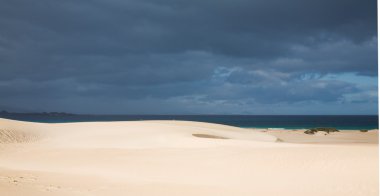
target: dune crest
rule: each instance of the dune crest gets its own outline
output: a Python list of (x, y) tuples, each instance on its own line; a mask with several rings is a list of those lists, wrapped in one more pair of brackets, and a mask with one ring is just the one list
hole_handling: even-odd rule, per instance
[[(204, 140), (205, 137), (212, 138), (228, 138), (232, 140), (247, 140), (253, 143), (260, 142), (275, 142), (278, 138), (268, 134), (230, 126), (209, 123), (185, 121), (131, 121), (109, 122), (91, 122), (69, 123), (37, 123), (0, 119), (0, 131), (2, 129), (0, 141), (7, 142), (30, 142), (39, 138), (54, 145), (58, 145), (62, 147), (112, 148), (116, 147), (135, 148), (175, 147), (181, 147), (214, 146), (228, 141), (219, 141), (219, 144), (209, 140)], [(197, 141), (197, 145), (193, 144)]]

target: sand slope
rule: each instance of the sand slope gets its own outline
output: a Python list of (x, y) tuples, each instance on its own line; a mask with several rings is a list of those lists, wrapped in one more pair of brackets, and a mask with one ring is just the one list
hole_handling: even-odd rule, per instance
[(367, 195), (365, 196), (378, 195), (378, 144), (298, 144), (277, 141), (277, 137), (266, 133), (228, 126), (206, 123), (178, 121), (155, 121), (107, 122), (51, 124), (22, 122), (0, 119), (0, 195), (148, 195), (287, 195), (297, 196), (310, 195)]

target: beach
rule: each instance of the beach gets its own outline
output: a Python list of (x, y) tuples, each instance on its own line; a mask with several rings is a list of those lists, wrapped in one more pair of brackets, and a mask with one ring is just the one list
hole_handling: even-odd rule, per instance
[(367, 132), (353, 131), (343, 131), (331, 133), (318, 132), (313, 135), (304, 134), (304, 130), (282, 130), (248, 129), (209, 123), (167, 120), (153, 121), (93, 122), (69, 123), (37, 123), (0, 119), (0, 195), (14, 196), (23, 195), (33, 196), (64, 195), (138, 195), (144, 196), (153, 195), (172, 196), (176, 195), (192, 196), (196, 195), (245, 196), (259, 195), (266, 196), (282, 195), (287, 196), (359, 196), (374, 196), (379, 194), (378, 163), (378, 130), (371, 130)]

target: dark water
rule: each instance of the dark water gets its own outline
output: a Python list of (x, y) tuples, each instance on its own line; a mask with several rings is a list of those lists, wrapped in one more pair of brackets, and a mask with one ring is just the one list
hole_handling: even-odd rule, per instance
[(35, 122), (61, 123), (68, 122), (80, 122), (103, 121), (120, 121), (143, 120), (182, 120), (208, 122), (243, 127), (270, 128), (283, 128), (288, 129), (303, 128), (326, 127), (334, 127), (338, 129), (378, 129), (378, 115), (335, 115), (331, 116), (321, 115), (81, 115), (59, 114), (26, 114), (4, 113), (0, 113), (0, 117), (3, 118)]

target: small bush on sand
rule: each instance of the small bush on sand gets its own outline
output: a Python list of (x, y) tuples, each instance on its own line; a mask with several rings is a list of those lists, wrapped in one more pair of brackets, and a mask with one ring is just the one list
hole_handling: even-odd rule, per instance
[(319, 131), (322, 131), (327, 133), (334, 132), (339, 132), (339, 130), (335, 128), (324, 127), (321, 127), (317, 128), (313, 128), (305, 131), (304, 133), (307, 134), (314, 134)]
[(360, 130), (360, 132), (368, 132), (368, 130)]
[(309, 135), (314, 134), (315, 134), (316, 131), (311, 129), (307, 130), (303, 133), (307, 134), (311, 134)]

